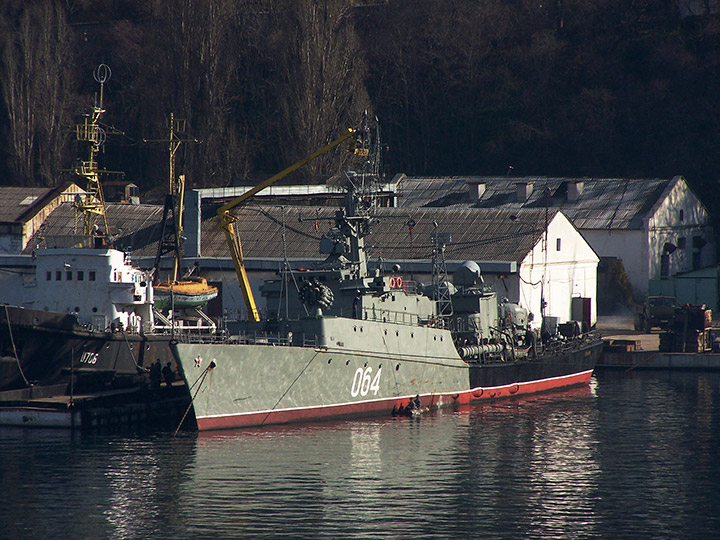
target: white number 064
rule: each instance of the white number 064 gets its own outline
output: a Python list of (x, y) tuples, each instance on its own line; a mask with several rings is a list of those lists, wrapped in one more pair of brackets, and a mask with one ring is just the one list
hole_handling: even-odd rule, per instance
[(358, 368), (355, 372), (351, 389), (351, 393), (352, 397), (357, 397), (358, 395), (365, 396), (372, 390), (376, 396), (379, 390), (379, 384), (382, 368), (379, 367), (374, 377), (372, 377), (372, 367), (367, 367), (365, 368)]

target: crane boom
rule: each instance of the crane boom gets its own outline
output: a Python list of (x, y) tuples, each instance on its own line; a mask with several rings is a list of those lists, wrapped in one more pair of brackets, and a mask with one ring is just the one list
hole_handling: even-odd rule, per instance
[(220, 221), (220, 226), (224, 232), (242, 292), (250, 321), (258, 322), (260, 319), (245, 267), (240, 236), (235, 226), (238, 218), (230, 214), (230, 210), (238, 206), (266, 188), (270, 186), (289, 174), (331, 150), (350, 138), (356, 133), (355, 129), (349, 128), (347, 132), (342, 136), (266, 180), (220, 207), (217, 211)]

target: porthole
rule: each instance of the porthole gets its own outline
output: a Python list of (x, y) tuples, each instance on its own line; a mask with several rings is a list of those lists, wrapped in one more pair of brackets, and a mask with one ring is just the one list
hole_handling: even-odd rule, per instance
[(400, 367), (400, 364), (397, 364), (395, 369), (397, 370), (395, 371), (398, 371)]

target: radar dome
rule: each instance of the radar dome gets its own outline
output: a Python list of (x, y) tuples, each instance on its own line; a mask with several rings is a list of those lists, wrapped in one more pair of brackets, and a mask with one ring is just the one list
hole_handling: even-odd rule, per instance
[(465, 261), (460, 266), (453, 274), (453, 284), (459, 287), (472, 287), (477, 285), (483, 283), (480, 267), (475, 261)]

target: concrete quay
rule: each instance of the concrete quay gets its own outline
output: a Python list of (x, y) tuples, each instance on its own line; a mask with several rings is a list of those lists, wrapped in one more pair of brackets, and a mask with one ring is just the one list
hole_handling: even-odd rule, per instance
[(603, 352), (595, 369), (665, 369), (688, 370), (720, 370), (720, 353), (705, 352), (701, 353), (668, 353), (659, 351), (659, 342), (660, 330), (655, 329), (649, 334), (642, 333), (634, 330), (632, 316), (620, 316), (616, 317), (598, 317), (597, 328), (605, 344)]

